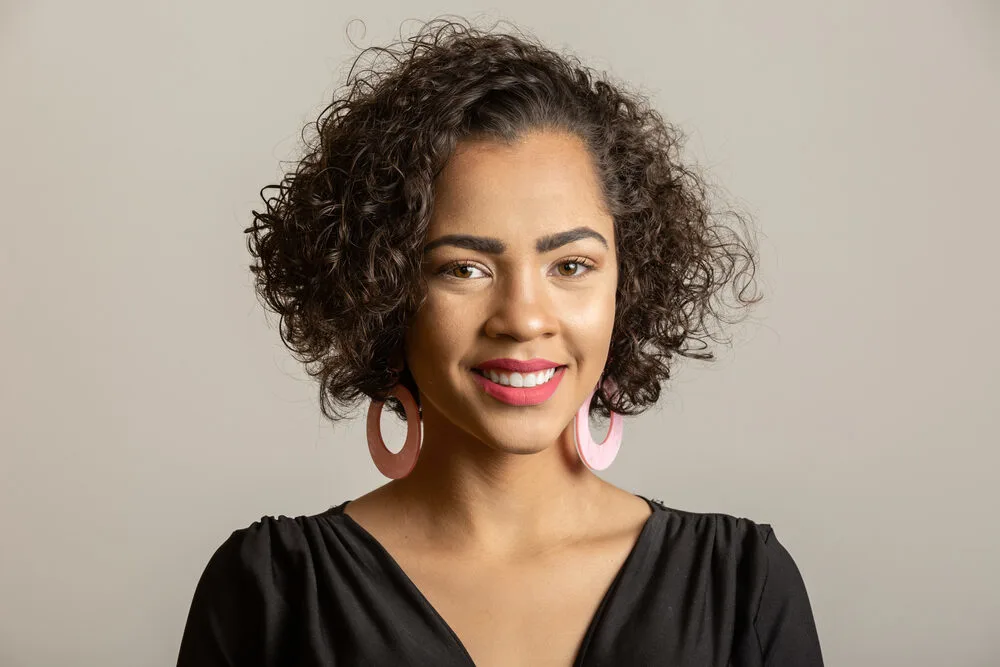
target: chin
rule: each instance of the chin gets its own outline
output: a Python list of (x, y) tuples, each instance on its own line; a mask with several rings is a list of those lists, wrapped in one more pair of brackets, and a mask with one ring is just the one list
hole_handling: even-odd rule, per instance
[(512, 454), (534, 454), (545, 450), (552, 446), (558, 439), (561, 432), (555, 432), (546, 436), (540, 433), (525, 437), (501, 437), (491, 438), (487, 437), (483, 439), (491, 449)]

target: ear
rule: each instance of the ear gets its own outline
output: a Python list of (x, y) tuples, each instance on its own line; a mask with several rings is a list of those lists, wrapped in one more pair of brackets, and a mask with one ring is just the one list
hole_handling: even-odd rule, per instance
[(398, 348), (390, 357), (389, 366), (390, 370), (401, 373), (405, 366), (405, 357), (402, 348)]

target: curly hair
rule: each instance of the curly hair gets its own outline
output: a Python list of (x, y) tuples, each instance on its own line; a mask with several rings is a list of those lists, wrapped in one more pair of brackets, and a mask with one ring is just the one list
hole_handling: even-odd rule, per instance
[[(364, 49), (347, 73), (346, 91), (322, 110), (302, 157), (278, 184), (262, 187), (263, 211), (253, 211), (253, 225), (245, 229), (257, 294), (280, 318), (280, 338), (319, 383), (322, 414), (333, 422), (344, 417), (337, 407), (355, 408), (363, 397), (381, 401), (403, 420), (406, 414), (390, 390), (401, 382), (419, 403), (419, 390), (401, 358), (406, 326), (424, 301), (427, 287), (421, 271), (421, 254), (434, 204), (433, 182), (459, 141), (487, 139), (509, 144), (529, 130), (569, 131), (583, 140), (598, 172), (607, 209), (613, 218), (619, 273), (612, 338), (602, 379), (611, 377), (618, 389), (611, 397), (599, 386), (589, 406), (590, 416), (636, 415), (657, 401), (675, 355), (714, 361), (705, 343), (711, 318), (724, 319), (712, 299), (730, 284), (742, 309), (762, 298), (746, 296), (755, 272), (755, 245), (715, 219), (706, 182), (679, 159), (683, 136), (640, 95), (580, 64), (578, 57), (552, 51), (519, 29), (508, 35), (441, 18), (427, 22), (406, 42)], [(356, 63), (369, 51), (389, 56), (389, 67), (370, 67), (354, 75)], [(728, 210), (726, 216), (745, 223), (745, 217)]]

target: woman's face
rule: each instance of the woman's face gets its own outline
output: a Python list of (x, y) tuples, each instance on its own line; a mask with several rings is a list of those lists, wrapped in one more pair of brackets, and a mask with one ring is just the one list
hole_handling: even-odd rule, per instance
[[(420, 392), (425, 425), (451, 423), (447, 430), (463, 431), (493, 449), (526, 453), (550, 447), (570, 425), (572, 418), (596, 386), (606, 361), (614, 322), (617, 271), (613, 219), (603, 208), (597, 175), (582, 141), (570, 134), (537, 132), (526, 135), (514, 146), (482, 141), (461, 143), (435, 184), (435, 201), (423, 258), (429, 294), (406, 334), (406, 359)], [(563, 367), (540, 389), (501, 388), (473, 369), (496, 358), (543, 359)]]

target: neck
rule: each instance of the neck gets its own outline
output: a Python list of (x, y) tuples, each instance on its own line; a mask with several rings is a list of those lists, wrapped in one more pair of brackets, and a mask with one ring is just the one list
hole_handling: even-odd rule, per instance
[(415, 469), (406, 477), (386, 485), (404, 522), (437, 548), (507, 558), (515, 554), (538, 553), (569, 542), (585, 534), (597, 517), (609, 485), (587, 468), (578, 458), (572, 440), (572, 423), (567, 425), (555, 442), (539, 449), (501, 449), (475, 438), (425, 405), (422, 448)]

